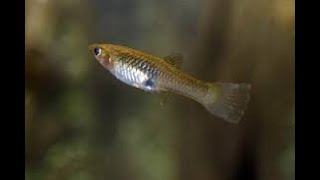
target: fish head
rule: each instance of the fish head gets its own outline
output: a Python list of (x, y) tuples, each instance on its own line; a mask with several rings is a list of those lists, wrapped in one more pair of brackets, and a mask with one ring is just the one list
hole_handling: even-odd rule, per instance
[(106, 44), (101, 44), (95, 43), (90, 45), (89, 46), (89, 50), (94, 56), (97, 61), (104, 67), (109, 70), (111, 70), (113, 66), (113, 64), (111, 56), (112, 51), (108, 45)]

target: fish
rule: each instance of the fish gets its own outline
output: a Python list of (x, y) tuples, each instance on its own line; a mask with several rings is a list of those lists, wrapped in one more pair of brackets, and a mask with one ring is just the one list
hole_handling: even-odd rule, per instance
[(90, 52), (101, 65), (119, 80), (128, 85), (152, 93), (171, 93), (189, 98), (199, 103), (210, 113), (228, 122), (237, 124), (241, 120), (248, 105), (250, 99), (251, 83), (214, 82), (212, 82), (201, 80), (181, 70), (181, 67), (183, 59), (182, 55), (177, 53), (162, 57), (152, 55), (152, 54), (135, 49), (122, 45), (103, 43), (93, 43), (88, 46)]

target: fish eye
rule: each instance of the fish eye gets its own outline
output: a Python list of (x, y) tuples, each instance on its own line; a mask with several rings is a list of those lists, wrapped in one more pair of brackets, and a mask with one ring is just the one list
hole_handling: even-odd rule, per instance
[(101, 54), (101, 48), (94, 48), (94, 53), (97, 57), (98, 56)]

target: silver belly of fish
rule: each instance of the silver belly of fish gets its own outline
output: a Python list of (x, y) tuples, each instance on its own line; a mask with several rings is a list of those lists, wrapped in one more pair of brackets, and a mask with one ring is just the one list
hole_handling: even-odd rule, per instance
[(126, 84), (146, 91), (151, 91), (155, 90), (155, 87), (153, 82), (150, 81), (152, 81), (152, 77), (150, 76), (148, 76), (148, 74), (139, 69), (138, 68), (127, 65), (128, 64), (116, 63), (118, 64), (114, 64), (114, 68), (110, 71), (115, 77)]

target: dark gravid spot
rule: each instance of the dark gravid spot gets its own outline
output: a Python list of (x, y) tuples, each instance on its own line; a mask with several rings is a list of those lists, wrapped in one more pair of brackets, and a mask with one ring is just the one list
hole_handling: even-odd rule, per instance
[(153, 78), (149, 78), (145, 83), (145, 86), (152, 88), (153, 88), (155, 84), (155, 80)]

